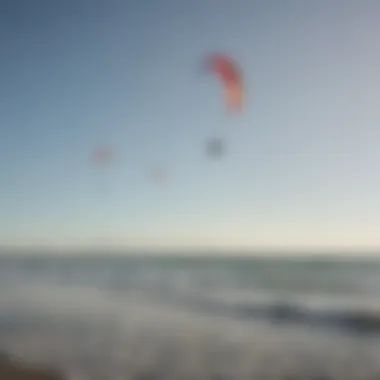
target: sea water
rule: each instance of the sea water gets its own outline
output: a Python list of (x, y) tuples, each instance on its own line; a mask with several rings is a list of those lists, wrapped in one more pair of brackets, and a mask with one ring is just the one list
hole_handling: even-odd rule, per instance
[(158, 257), (104, 254), (99, 256), (85, 255), (50, 256), (32, 255), (0, 257), (0, 350), (23, 359), (57, 367), (66, 373), (69, 379), (217, 379), (315, 379), (319, 378), (344, 379), (380, 379), (380, 261), (359, 259), (305, 258), (238, 258), (232, 251), (228, 258)]

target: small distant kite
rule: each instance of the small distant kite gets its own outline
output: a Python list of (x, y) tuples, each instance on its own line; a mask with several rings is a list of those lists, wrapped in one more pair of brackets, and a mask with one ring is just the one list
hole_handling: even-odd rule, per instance
[(211, 72), (217, 76), (223, 85), (226, 98), (226, 105), (230, 111), (241, 112), (244, 106), (245, 92), (242, 74), (236, 63), (230, 58), (221, 54), (212, 54), (207, 60), (207, 67)]
[(218, 158), (222, 156), (225, 152), (225, 145), (222, 139), (216, 138), (215, 138), (208, 141), (206, 147), (206, 151), (207, 155), (214, 158)]
[(167, 179), (168, 175), (166, 170), (162, 167), (154, 167), (150, 172), (150, 177), (151, 181), (157, 184), (161, 184), (167, 181)]
[(103, 195), (108, 194), (109, 188), (108, 181), (106, 178), (107, 174), (106, 174), (113, 163), (115, 158), (115, 152), (113, 148), (104, 146), (103, 147), (99, 147), (92, 152), (90, 158), (90, 163), (99, 174), (104, 178), (99, 178), (99, 192)]
[(102, 166), (102, 167), (110, 165), (113, 161), (115, 156), (115, 154), (114, 150), (110, 147), (100, 147), (93, 151), (92, 155), (91, 156), (91, 163), (97, 166)]

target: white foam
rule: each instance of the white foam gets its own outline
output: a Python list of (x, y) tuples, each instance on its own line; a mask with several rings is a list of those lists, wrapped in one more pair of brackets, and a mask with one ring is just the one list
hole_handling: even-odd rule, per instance
[[(55, 324), (20, 330), (0, 337), (0, 347), (23, 358), (43, 363), (52, 363), (68, 372), (73, 380), (76, 375), (79, 380), (102, 378), (109, 380), (130, 379), (142, 371), (162, 372), (166, 377), (208, 379), (215, 372), (239, 379), (252, 379), (252, 374), (271, 375), (279, 379), (285, 373), (317, 371), (314, 367), (323, 368), (337, 378), (348, 380), (354, 376), (362, 376), (380, 370), (380, 345), (370, 340), (363, 342), (352, 338), (298, 329), (285, 329), (270, 327), (264, 323), (243, 322), (214, 315), (205, 315), (176, 307), (176, 303), (163, 304), (140, 291), (114, 293), (92, 286), (60, 285), (53, 281), (30, 282), (0, 289), (0, 314), (4, 312), (17, 315), (37, 314), (42, 317), (46, 316), (56, 320)], [(238, 294), (222, 292), (207, 294), (223, 301), (236, 301)], [(89, 327), (84, 336), (74, 328), (77, 320)], [(253, 298), (265, 300), (266, 294), (255, 294)], [(239, 301), (245, 299), (248, 303), (250, 295), (246, 292)]]

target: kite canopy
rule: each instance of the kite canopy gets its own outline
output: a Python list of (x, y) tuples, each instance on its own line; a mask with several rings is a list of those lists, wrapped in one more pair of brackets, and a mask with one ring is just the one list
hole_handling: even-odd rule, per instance
[(167, 171), (162, 167), (155, 167), (151, 169), (150, 174), (150, 178), (154, 183), (159, 184), (166, 182), (167, 178)]
[(207, 65), (212, 73), (216, 75), (219, 79), (224, 88), (226, 99), (226, 105), (230, 111), (239, 112), (243, 110), (245, 93), (244, 88), (242, 75), (236, 63), (230, 58), (221, 54), (213, 54), (208, 58)]
[(92, 163), (97, 166), (105, 166), (111, 164), (114, 158), (114, 150), (110, 147), (100, 147), (95, 150), (92, 155), (91, 160)]

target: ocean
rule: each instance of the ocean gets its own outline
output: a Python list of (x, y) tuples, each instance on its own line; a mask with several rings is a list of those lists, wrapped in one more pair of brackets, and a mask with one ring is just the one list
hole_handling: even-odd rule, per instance
[(284, 379), (380, 379), (380, 260), (322, 258), (239, 258), (231, 252), (230, 258), (160, 257), (143, 257), (115, 255), (79, 256), (0, 256), (0, 350), (24, 360), (59, 368), (72, 380), (170, 379), (174, 380), (229, 379), (249, 380)]

